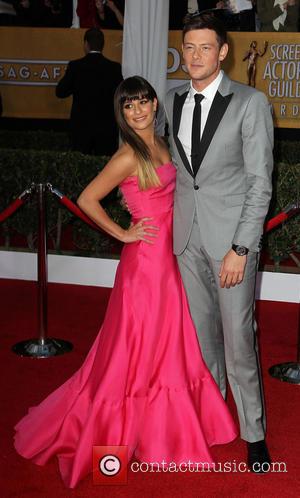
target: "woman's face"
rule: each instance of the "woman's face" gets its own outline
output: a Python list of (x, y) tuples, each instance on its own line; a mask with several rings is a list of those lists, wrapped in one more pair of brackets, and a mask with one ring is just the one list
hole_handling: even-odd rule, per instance
[(123, 114), (125, 119), (127, 123), (133, 130), (137, 131), (141, 131), (149, 127), (149, 126), (153, 126), (153, 122), (155, 118), (155, 114), (157, 109), (157, 99), (151, 100), (148, 98), (144, 98), (143, 97), (130, 100), (123, 102)]

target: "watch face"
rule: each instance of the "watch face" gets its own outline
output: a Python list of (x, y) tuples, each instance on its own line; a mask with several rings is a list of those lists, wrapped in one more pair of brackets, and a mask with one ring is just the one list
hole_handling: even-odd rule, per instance
[(242, 246), (237, 246), (236, 249), (236, 254), (240, 256), (242, 256), (246, 255), (248, 251), (246, 247)]

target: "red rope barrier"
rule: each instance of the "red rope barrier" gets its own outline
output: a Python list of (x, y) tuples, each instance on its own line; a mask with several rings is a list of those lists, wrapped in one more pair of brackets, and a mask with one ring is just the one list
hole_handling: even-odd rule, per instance
[[(97, 230), (101, 230), (101, 228), (95, 223), (75, 204), (68, 198), (56, 189), (52, 187), (52, 185), (48, 183), (48, 187), (51, 193), (55, 194), (58, 198), (61, 204), (63, 204), (66, 208), (93, 228)], [(268, 232), (294, 215), (300, 212), (300, 206), (297, 204), (291, 204), (283, 211), (274, 217), (266, 223), (264, 231)]]
[(100, 231), (100, 227), (89, 218), (79, 207), (68, 198), (64, 196), (58, 200), (66, 207), (66, 208), (93, 228)]
[(6, 208), (0, 213), (0, 223), (4, 222), (4, 221), (16, 211), (24, 204), (28, 197), (32, 193), (32, 189), (31, 188), (22, 192), (16, 200), (14, 201)]
[(295, 215), (300, 212), (300, 206), (297, 204), (293, 204), (286, 207), (284, 211), (283, 211), (271, 219), (265, 224), (265, 228), (264, 231), (267, 232), (271, 231), (271, 230), (291, 217)]
[(61, 193), (61, 192), (56, 189), (51, 186), (53, 185), (48, 184), (48, 188), (50, 192), (56, 196), (61, 204), (65, 206), (68, 210), (81, 219), (86, 223), (96, 230), (101, 230), (99, 226), (90, 219), (80, 208), (67, 197)]
[(4, 210), (0, 215), (0, 223), (2, 223), (4, 221), (16, 211), (20, 206), (24, 204), (24, 201), (21, 199), (17, 198), (12, 204), (5, 209)]
[(288, 214), (283, 212), (282, 212), (268, 221), (266, 224), (265, 228), (265, 232), (268, 232), (274, 228), (278, 225), (282, 223), (289, 218)]
[[(95, 223), (74, 203), (68, 198), (59, 191), (51, 186), (48, 182), (47, 186), (49, 191), (56, 196), (61, 204), (65, 206), (68, 210), (78, 217), (94, 229), (98, 231), (102, 229)], [(286, 209), (274, 217), (266, 223), (264, 231), (268, 232), (294, 215), (300, 213), (300, 207), (298, 203), (289, 205)], [(0, 223), (4, 221), (16, 211), (20, 206), (24, 204), (27, 199), (28, 195), (32, 193), (32, 188), (27, 190), (26, 190), (9, 206), (0, 213)]]

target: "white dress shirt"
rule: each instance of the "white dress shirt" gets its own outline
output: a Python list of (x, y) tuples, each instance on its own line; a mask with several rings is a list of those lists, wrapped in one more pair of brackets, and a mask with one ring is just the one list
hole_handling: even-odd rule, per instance
[(201, 134), (198, 140), (200, 140), (204, 129), (211, 106), (223, 76), (223, 71), (220, 71), (217, 77), (201, 92), (197, 92), (193, 87), (191, 82), (190, 89), (183, 106), (180, 126), (178, 135), (190, 164), (191, 168), (191, 143), (192, 127), (193, 113), (195, 104), (194, 95), (197, 93), (201, 93), (204, 97), (201, 103)]

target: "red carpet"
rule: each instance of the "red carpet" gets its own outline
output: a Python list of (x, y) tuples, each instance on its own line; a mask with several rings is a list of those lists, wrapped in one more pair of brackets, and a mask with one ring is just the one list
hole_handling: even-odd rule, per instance
[[(43, 467), (39, 467), (19, 457), (12, 446), (13, 426), (25, 413), (28, 407), (39, 403), (45, 396), (68, 378), (81, 364), (100, 326), (110, 292), (108, 289), (54, 284), (49, 284), (49, 336), (70, 340), (74, 345), (74, 352), (56, 358), (36, 360), (17, 356), (9, 350), (14, 343), (37, 335), (36, 307), (36, 285), (31, 282), (0, 280), (1, 317), (0, 333), (1, 391), (2, 399), (0, 415), (1, 436), (1, 496), (8, 498), (26, 497), (31, 498), (62, 498), (68, 496), (87, 498), (117, 498), (121, 497), (136, 498), (146, 498), (255, 497), (273, 497), (294, 498), (300, 495), (299, 456), (300, 435), (299, 428), (300, 396), (299, 386), (279, 382), (268, 375), (268, 368), (275, 363), (295, 360), (297, 333), (298, 306), (294, 304), (259, 302), (257, 306), (261, 352), (266, 394), (268, 427), (268, 444), (274, 462), (285, 462), (287, 472), (275, 472), (264, 475), (254, 475), (240, 472), (172, 473), (129, 473), (127, 485), (111, 486), (97, 486), (92, 484), (92, 477), (85, 478), (74, 491), (64, 487), (57, 470), (56, 460)], [(232, 468), (245, 459), (245, 444), (238, 440), (231, 444), (214, 448), (213, 453), (217, 462), (231, 462)], [(234, 413), (233, 401), (229, 396), (229, 405)]]

